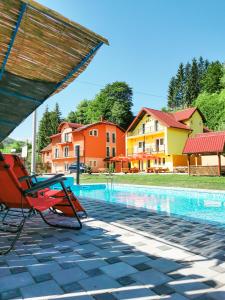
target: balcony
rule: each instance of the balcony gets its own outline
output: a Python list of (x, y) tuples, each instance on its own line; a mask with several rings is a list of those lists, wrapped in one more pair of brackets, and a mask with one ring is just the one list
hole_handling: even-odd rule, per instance
[(164, 154), (165, 152), (165, 144), (161, 145), (154, 145), (150, 147), (146, 147), (145, 149), (136, 147), (132, 148), (134, 149), (128, 150), (128, 156), (131, 155), (144, 154), (142, 153), (149, 154), (153, 154), (151, 155), (158, 154)]
[[(59, 153), (58, 157), (53, 156), (52, 160), (61, 160), (72, 159), (76, 160), (76, 156), (75, 153), (72, 153), (70, 151), (68, 156), (64, 156), (64, 153)], [(84, 149), (80, 149), (80, 157), (84, 156)]]
[(164, 130), (162, 129), (157, 130), (157, 131), (150, 129), (147, 130), (147, 128), (144, 132), (141, 130), (138, 131), (133, 133), (129, 132), (128, 132), (127, 136), (128, 140), (130, 138), (136, 138), (141, 136), (145, 137), (143, 136), (151, 135), (155, 135), (164, 133)]

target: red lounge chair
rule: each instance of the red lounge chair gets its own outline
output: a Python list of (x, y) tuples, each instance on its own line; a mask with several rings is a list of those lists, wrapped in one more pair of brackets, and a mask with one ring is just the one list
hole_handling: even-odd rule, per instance
[[(0, 254), (6, 254), (13, 248), (21, 233), (26, 220), (32, 216), (37, 212), (48, 225), (61, 228), (68, 228), (78, 230), (82, 228), (82, 224), (76, 212), (76, 210), (71, 200), (70, 195), (64, 183), (65, 177), (54, 177), (34, 185), (28, 188), (24, 188), (24, 181), (20, 182), (13, 171), (12, 164), (7, 164), (3, 156), (0, 151), (0, 208), (2, 217), (1, 219), (2, 225), (0, 229), (1, 230), (15, 234), (10, 246), (5, 249), (0, 249)], [(43, 212), (50, 209), (56, 205), (63, 204), (66, 202), (73, 212), (73, 216), (77, 221), (79, 225), (69, 225), (50, 222)], [(49, 187), (59, 182), (63, 190), (50, 190)]]
[[(9, 164), (14, 173), (21, 183), (21, 184), (24, 190), (25, 189), (30, 188), (38, 183), (36, 176), (37, 175), (32, 175), (30, 176), (23, 163), (19, 156), (10, 154), (4, 154), (3, 156), (6, 163)], [(67, 191), (70, 196), (70, 198), (76, 210), (76, 211), (79, 215), (79, 217), (87, 217), (87, 214), (85, 210), (82, 206), (69, 187), (67, 187)], [(72, 217), (73, 215), (73, 211), (70, 206), (70, 204), (69, 206), (66, 199), (59, 204), (55, 205), (52, 209), (56, 212), (56, 210), (61, 211), (65, 216)], [(51, 192), (49, 188), (46, 188), (45, 193), (46, 195), (50, 195), (55, 192)], [(58, 178), (63, 176), (63, 174), (57, 174), (49, 178)], [(63, 197), (63, 192), (57, 194), (58, 197)]]

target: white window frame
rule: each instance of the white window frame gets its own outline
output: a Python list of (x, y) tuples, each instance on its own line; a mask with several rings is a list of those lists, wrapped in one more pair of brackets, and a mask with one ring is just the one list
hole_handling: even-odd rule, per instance
[[(112, 147), (112, 157), (115, 157), (116, 155), (116, 147)], [(113, 153), (113, 148), (114, 150), (115, 153)]]
[(109, 143), (110, 143), (110, 132), (106, 132), (106, 142)]
[(106, 148), (106, 157), (110, 157), (110, 147), (108, 145)]
[(93, 136), (97, 137), (98, 135), (98, 129), (93, 129), (89, 131), (89, 136)]
[[(69, 147), (67, 146), (65, 146), (63, 150), (63, 153), (64, 157), (69, 157)], [(67, 150), (67, 156), (66, 153), (66, 148)]]
[[(116, 133), (114, 132), (112, 132), (112, 143), (115, 144), (116, 142)], [(115, 138), (113, 138), (114, 135)]]
[(55, 158), (59, 158), (59, 148), (56, 147), (54, 152), (54, 156)]

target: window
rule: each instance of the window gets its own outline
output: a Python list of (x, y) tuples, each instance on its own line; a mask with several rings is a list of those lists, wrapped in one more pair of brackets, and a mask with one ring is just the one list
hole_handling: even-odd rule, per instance
[(164, 145), (164, 139), (162, 137), (160, 140), (160, 145)]
[(57, 158), (59, 157), (59, 149), (57, 148), (55, 148), (55, 156), (54, 154), (55, 158)]
[(70, 164), (66, 163), (64, 165), (64, 170), (66, 173), (69, 169), (69, 165)]
[(155, 165), (157, 165), (157, 159), (155, 159), (154, 162)]
[(161, 158), (158, 158), (158, 164), (161, 165)]
[(64, 147), (64, 157), (68, 157), (69, 155), (69, 147)]
[(138, 148), (140, 149), (144, 149), (142, 150), (145, 151), (145, 142), (139, 142), (138, 144)]
[(165, 157), (163, 157), (162, 160), (162, 164), (165, 165)]
[(115, 157), (116, 155), (116, 150), (114, 146), (112, 149), (112, 157)]
[(145, 124), (142, 124), (142, 134), (145, 134)]
[(89, 133), (90, 136), (98, 136), (98, 130), (96, 129), (92, 129), (94, 130), (90, 130)]
[(89, 161), (89, 166), (92, 167), (96, 167), (97, 165), (97, 161)]
[(110, 157), (110, 147), (106, 147), (106, 157)]
[(65, 133), (64, 136), (64, 142), (68, 142), (69, 140), (69, 133)]
[(158, 120), (155, 120), (155, 131), (158, 131), (159, 129), (159, 124)]
[(115, 143), (116, 143), (116, 134), (114, 133), (112, 133), (112, 142)]
[(106, 141), (109, 142), (110, 142), (110, 133), (108, 131), (106, 134)]

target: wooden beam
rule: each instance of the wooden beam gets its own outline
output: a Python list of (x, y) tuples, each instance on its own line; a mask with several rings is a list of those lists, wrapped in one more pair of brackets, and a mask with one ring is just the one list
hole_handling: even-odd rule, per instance
[(218, 158), (218, 176), (221, 176), (221, 154), (219, 153), (217, 154)]
[(188, 170), (188, 174), (190, 177), (190, 154), (188, 154), (187, 157)]

